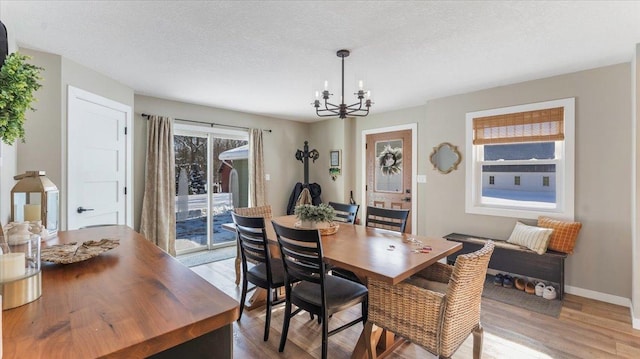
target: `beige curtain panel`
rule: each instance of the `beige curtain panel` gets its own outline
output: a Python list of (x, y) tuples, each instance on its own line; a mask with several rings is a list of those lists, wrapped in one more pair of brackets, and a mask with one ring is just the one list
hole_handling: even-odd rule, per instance
[(251, 129), (249, 132), (250, 136), (249, 143), (249, 207), (254, 207), (266, 205), (265, 196), (265, 184), (264, 165), (263, 142), (263, 131), (259, 129)]
[(564, 140), (564, 107), (538, 110), (475, 118), (473, 120), (473, 145), (496, 144), (523, 142), (559, 141)]
[(147, 126), (147, 145), (145, 186), (141, 220), (140, 233), (170, 255), (175, 256), (176, 217), (175, 208), (175, 164), (173, 120), (167, 117), (155, 116), (149, 116)]

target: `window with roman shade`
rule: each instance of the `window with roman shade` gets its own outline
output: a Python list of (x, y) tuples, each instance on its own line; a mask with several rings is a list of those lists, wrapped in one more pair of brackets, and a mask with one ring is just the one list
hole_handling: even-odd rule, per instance
[(466, 185), (465, 209), (467, 213), (534, 219), (541, 215), (553, 215), (573, 220), (574, 143), (575, 109), (575, 98), (565, 99), (466, 113), (467, 144)]

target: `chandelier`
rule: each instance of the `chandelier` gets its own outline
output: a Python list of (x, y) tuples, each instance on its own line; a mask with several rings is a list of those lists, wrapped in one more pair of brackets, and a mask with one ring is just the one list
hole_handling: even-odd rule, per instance
[(316, 98), (313, 104), (316, 110), (316, 114), (320, 117), (330, 117), (337, 116), (342, 119), (346, 118), (348, 116), (364, 117), (368, 115), (370, 107), (373, 103), (370, 98), (370, 91), (365, 91), (363, 88), (363, 80), (359, 81), (359, 91), (353, 94), (357, 96), (358, 101), (350, 105), (345, 105), (344, 88), (344, 58), (349, 56), (350, 52), (351, 51), (344, 49), (337, 51), (337, 56), (342, 59), (342, 90), (341, 103), (338, 105), (328, 102), (331, 95), (328, 90), (328, 81), (324, 81), (324, 91), (322, 91), (322, 98), (324, 103), (322, 106), (318, 91), (314, 92)]

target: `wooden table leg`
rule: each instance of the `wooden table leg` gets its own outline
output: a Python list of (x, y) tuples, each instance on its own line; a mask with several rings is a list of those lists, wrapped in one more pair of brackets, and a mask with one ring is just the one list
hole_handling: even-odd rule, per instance
[[(371, 323), (367, 322), (357, 342), (351, 357), (353, 359), (357, 359), (376, 358), (376, 353), (371, 350), (376, 347), (376, 344), (382, 335), (383, 329), (378, 327)], [(368, 355), (369, 352), (372, 355)]]
[(357, 342), (351, 357), (353, 359), (372, 359), (376, 358), (381, 359), (389, 355), (399, 346), (403, 344), (406, 341), (400, 337), (396, 338), (394, 334), (369, 322), (367, 322)]
[(246, 304), (245, 305), (245, 310), (249, 311), (253, 310), (257, 308), (260, 308), (266, 304), (267, 293), (265, 289), (261, 288), (256, 288), (253, 293), (251, 297), (248, 299), (248, 303)]

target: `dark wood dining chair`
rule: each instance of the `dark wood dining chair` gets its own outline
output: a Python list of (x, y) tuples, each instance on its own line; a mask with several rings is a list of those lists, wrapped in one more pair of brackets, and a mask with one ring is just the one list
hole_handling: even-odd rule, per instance
[(348, 204), (333, 202), (330, 201), (328, 204), (336, 211), (335, 218), (334, 220), (340, 222), (354, 224), (356, 219), (359, 208), (359, 205), (355, 204)]
[[(267, 293), (266, 308), (266, 315), (264, 335), (264, 341), (268, 340), (269, 334), (272, 305), (280, 303), (284, 300), (278, 300), (277, 295), (277, 288), (284, 286), (284, 270), (282, 261), (277, 258), (271, 258), (265, 227), (265, 219), (262, 217), (244, 217), (232, 212), (232, 217), (235, 224), (239, 248), (240, 248), (242, 268), (242, 291), (240, 303), (240, 312), (237, 320), (240, 321), (244, 309), (248, 283), (249, 281), (256, 286), (251, 289), (252, 290), (258, 287), (266, 289)], [(248, 261), (251, 260), (255, 265), (248, 269)], [(272, 292), (275, 292), (275, 300), (273, 297)]]
[[(264, 206), (248, 207), (234, 208), (233, 212), (246, 217), (263, 217), (268, 222), (272, 217), (272, 210), (271, 205), (262, 205)], [(235, 276), (236, 274), (235, 283), (237, 286), (240, 282), (240, 271), (241, 261), (240, 246), (238, 243), (237, 248), (237, 253), (235, 263)]]
[[(359, 209), (359, 205), (355, 204), (347, 204), (332, 202), (328, 204), (336, 210), (336, 216), (335, 221), (343, 222), (344, 223), (355, 224), (356, 217)], [(330, 267), (332, 275), (351, 280), (358, 283), (362, 283), (360, 280), (355, 273), (346, 269), (338, 267)]]
[[(322, 327), (322, 358), (327, 359), (328, 337), (360, 322), (366, 322), (368, 293), (367, 289), (364, 285), (334, 276), (326, 275), (326, 269), (323, 260), (321, 238), (319, 231), (311, 229), (297, 229), (282, 226), (272, 221), (276, 233), (285, 272), (285, 296), (286, 300), (285, 313), (279, 351), (283, 353), (286, 342), (291, 318), (303, 310), (321, 317)], [(349, 308), (361, 303), (362, 316), (330, 331), (328, 330), (329, 318), (335, 313)], [(292, 311), (293, 304), (298, 308), (293, 313)]]
[(365, 225), (368, 227), (382, 228), (396, 231), (402, 233), (405, 231), (410, 209), (391, 209), (371, 206), (367, 206), (367, 209)]

